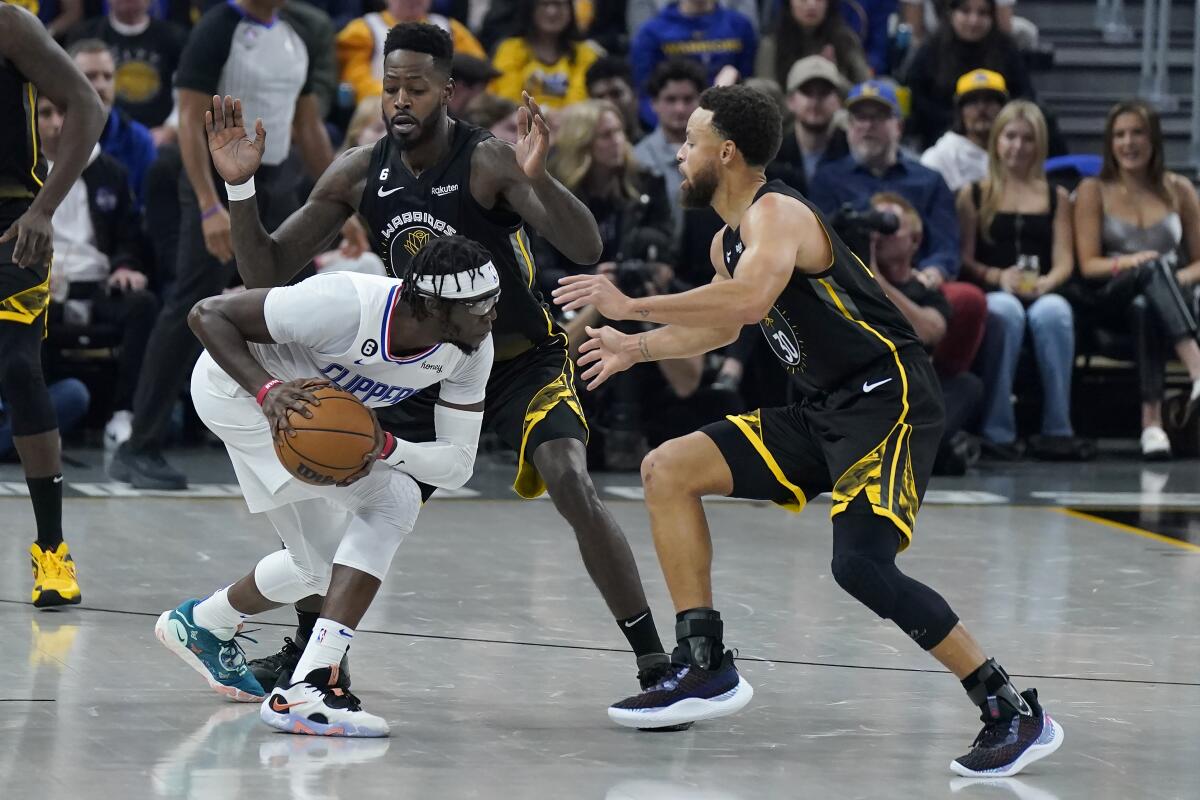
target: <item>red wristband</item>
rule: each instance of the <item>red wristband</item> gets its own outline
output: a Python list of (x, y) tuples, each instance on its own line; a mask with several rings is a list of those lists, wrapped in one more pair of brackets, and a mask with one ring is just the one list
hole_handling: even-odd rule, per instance
[(396, 440), (392, 433), (384, 431), (385, 440), (384, 445), (376, 459), (378, 460), (384, 460), (390, 456), (396, 450)]
[(284, 382), (278, 379), (272, 379), (265, 383), (258, 391), (256, 395), (256, 400), (259, 405), (262, 406), (270, 390)]

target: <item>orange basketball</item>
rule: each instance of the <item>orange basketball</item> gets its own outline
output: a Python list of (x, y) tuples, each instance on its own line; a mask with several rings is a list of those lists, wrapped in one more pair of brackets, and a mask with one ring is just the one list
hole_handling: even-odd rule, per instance
[(326, 386), (312, 392), (322, 403), (307, 406), (313, 416), (309, 418), (295, 412), (289, 412), (288, 419), (296, 434), (276, 436), (274, 442), (277, 457), (293, 476), (306, 483), (317, 485), (332, 485), (354, 474), (361, 468), (364, 458), (374, 448), (374, 422), (370, 410), (353, 395), (333, 386)]

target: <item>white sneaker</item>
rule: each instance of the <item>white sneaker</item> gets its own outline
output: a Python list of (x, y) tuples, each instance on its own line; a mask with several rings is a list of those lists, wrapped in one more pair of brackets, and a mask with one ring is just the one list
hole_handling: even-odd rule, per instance
[(131, 438), (133, 414), (128, 410), (120, 410), (115, 412), (105, 427), (104, 434), (104, 445), (106, 450), (114, 450)]
[(260, 719), (269, 726), (288, 733), (317, 736), (365, 737), (383, 737), (389, 735), (389, 726), (385, 720), (362, 710), (360, 701), (347, 690), (338, 686), (338, 667), (315, 669), (303, 680), (287, 686), (276, 686), (260, 706)]
[(1149, 426), (1142, 431), (1140, 441), (1143, 460), (1165, 460), (1171, 458), (1171, 448), (1169, 438), (1163, 429), (1158, 426)]

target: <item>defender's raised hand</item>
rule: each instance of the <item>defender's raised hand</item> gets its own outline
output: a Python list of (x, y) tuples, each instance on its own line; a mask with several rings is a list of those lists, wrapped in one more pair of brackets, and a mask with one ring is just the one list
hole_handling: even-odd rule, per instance
[(535, 180), (544, 177), (546, 173), (546, 162), (550, 141), (550, 130), (539, 106), (527, 92), (523, 92), (523, 104), (518, 113), (518, 137), (516, 145), (516, 159), (526, 176)]
[(577, 364), (580, 369), (586, 368), (579, 377), (587, 382), (589, 391), (597, 388), (614, 374), (626, 370), (636, 361), (629, 346), (634, 338), (607, 326), (599, 328), (586, 326), (585, 330), (589, 338), (580, 345)]
[(219, 96), (213, 96), (213, 109), (205, 112), (205, 123), (209, 147), (214, 166), (226, 183), (233, 185), (244, 183), (252, 177), (260, 164), (265, 147), (266, 132), (261, 119), (255, 121), (255, 139), (247, 137), (243, 116), (242, 101), (226, 95), (223, 99)]

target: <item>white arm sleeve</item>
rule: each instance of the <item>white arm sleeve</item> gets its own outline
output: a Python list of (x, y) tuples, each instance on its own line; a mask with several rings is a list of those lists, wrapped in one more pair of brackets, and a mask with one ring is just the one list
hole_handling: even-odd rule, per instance
[(264, 305), (264, 315), (268, 331), (276, 343), (295, 343), (324, 354), (341, 354), (349, 348), (357, 335), (361, 316), (362, 303), (351, 277), (334, 272), (311, 277), (295, 285), (275, 288), (268, 293)]
[(439, 404), (435, 406), (434, 414), (436, 442), (411, 442), (397, 438), (395, 450), (384, 462), (410, 475), (417, 480), (441, 488), (460, 488), (472, 476), (483, 416), (482, 411), (468, 411)]
[(493, 360), (492, 340), (490, 335), (472, 355), (463, 360), (451, 375), (440, 383), (439, 401), (434, 410), (435, 442), (413, 442), (397, 439), (395, 450), (384, 462), (407, 473), (417, 480), (441, 488), (460, 488), (472, 476), (483, 416), (482, 412), (453, 408), (443, 404), (470, 405), (483, 401)]

